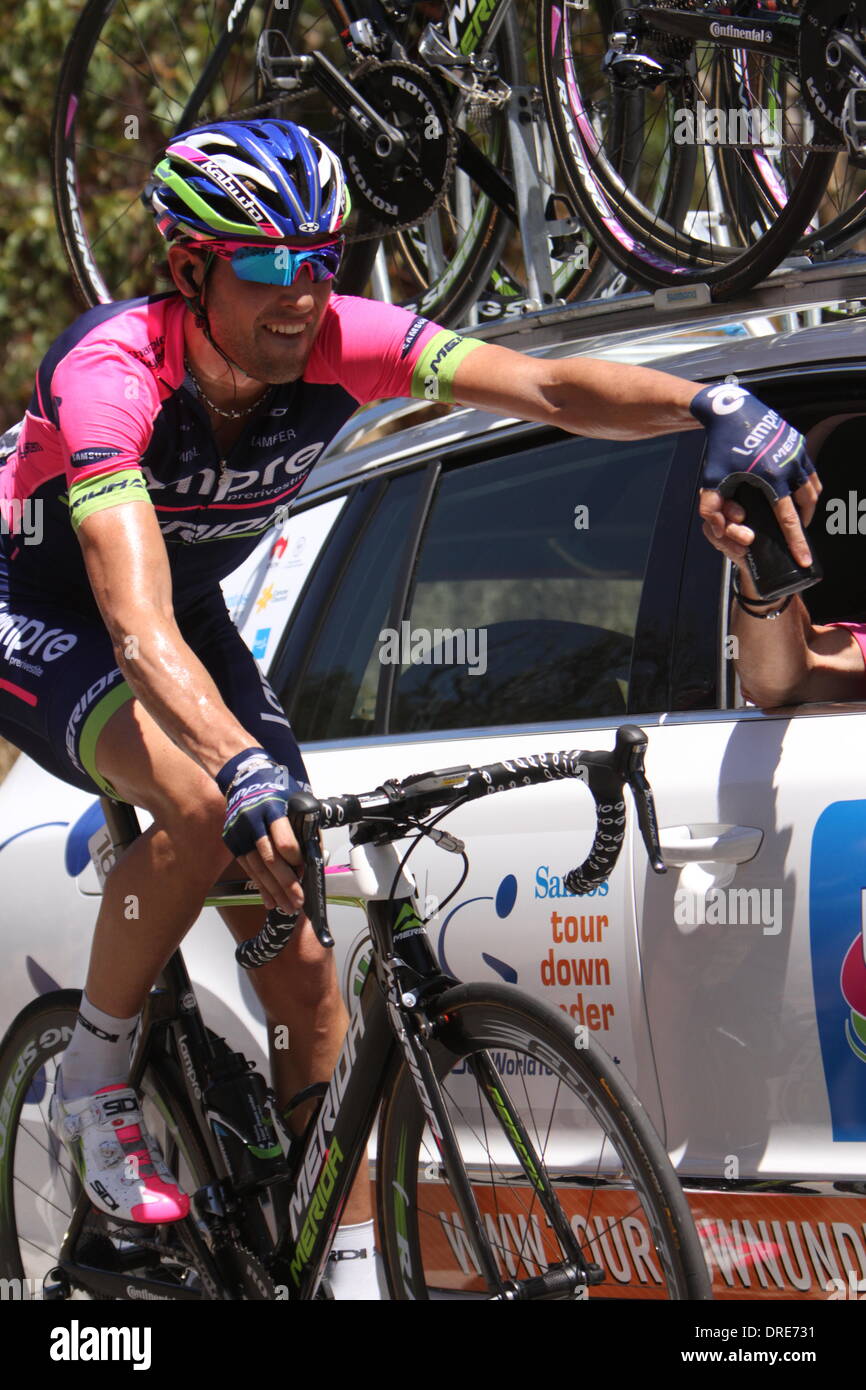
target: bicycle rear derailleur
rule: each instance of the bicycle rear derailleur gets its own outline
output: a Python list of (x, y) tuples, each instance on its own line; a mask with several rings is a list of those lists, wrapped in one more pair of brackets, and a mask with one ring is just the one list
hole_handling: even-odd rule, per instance
[(655, 46), (645, 31), (641, 17), (637, 12), (625, 10), (620, 17), (623, 27), (610, 35), (610, 46), (602, 61), (601, 68), (614, 86), (628, 90), (644, 88), (652, 90), (663, 83), (681, 81), (684, 73), (683, 63), (674, 57), (655, 56), (652, 50)]

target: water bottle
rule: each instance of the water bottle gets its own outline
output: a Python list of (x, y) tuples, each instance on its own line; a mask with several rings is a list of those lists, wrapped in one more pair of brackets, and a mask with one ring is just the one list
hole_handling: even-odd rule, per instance
[(267, 1088), (261, 1075), (250, 1067), (243, 1055), (233, 1052), (222, 1043), (219, 1070), (204, 1091), (204, 1100), (214, 1132), (221, 1146), (229, 1168), (240, 1187), (256, 1187), (271, 1182), (285, 1171), (283, 1153), (267, 1107)]

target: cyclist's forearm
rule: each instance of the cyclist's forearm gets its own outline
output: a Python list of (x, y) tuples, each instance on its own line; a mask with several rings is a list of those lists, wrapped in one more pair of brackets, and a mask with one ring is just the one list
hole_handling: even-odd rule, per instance
[(688, 408), (700, 389), (699, 385), (660, 371), (583, 358), (545, 364), (553, 369), (552, 378), (541, 386), (544, 398), (557, 416), (554, 421), (560, 428), (587, 436), (623, 440), (642, 438), (701, 427)]
[(697, 384), (652, 369), (607, 362), (590, 358), (539, 360), (508, 349), (485, 344), (468, 353), (456, 368), (453, 385), (454, 399), (460, 403), (509, 414), (586, 436), (622, 440), (643, 438), (701, 427), (688, 407), (701, 388)]
[(207, 670), (182, 637), (174, 616), (172, 579), (166, 550), (152, 506), (136, 501), (92, 513), (80, 523), (78, 534), (92, 591), (109, 634), (120, 669), (138, 699), (164, 732), (213, 777), (231, 757), (256, 743), (227, 708)]
[[(760, 618), (752, 616), (735, 603), (732, 612), (731, 630), (736, 640), (735, 656), (740, 683), (748, 698), (757, 705), (763, 707), (797, 703), (808, 697), (806, 688), (810, 673), (808, 637), (812, 622), (800, 597), (795, 596), (784, 612), (776, 618)], [(759, 602), (747, 571), (741, 567), (739, 580), (743, 594)], [(780, 606), (781, 601), (766, 606), (763, 611), (773, 612)]]
[(186, 643), (172, 617), (132, 607), (110, 625), (117, 661), (124, 677), (144, 707), (169, 737), (211, 775), (215, 775), (232, 756), (257, 743), (225, 705), (211, 676)]

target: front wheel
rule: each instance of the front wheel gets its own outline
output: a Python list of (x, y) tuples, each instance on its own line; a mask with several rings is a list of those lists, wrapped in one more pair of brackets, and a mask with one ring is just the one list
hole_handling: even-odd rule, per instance
[[(393, 1078), (380, 1123), (377, 1168), (377, 1201), (383, 1252), (392, 1299), (519, 1298), (653, 1298), (699, 1300), (712, 1298), (710, 1281), (689, 1207), (666, 1153), (647, 1116), (616, 1066), (589, 1036), (520, 991), (507, 986), (466, 985), (447, 992), (437, 1003), (429, 1049), (481, 1218), (482, 1237), (497, 1277), (485, 1279), (470, 1226), (445, 1176), (445, 1168), (418, 1099), (415, 1083), (404, 1063)], [(592, 1267), (588, 1282), (568, 1276), (580, 1265)]]

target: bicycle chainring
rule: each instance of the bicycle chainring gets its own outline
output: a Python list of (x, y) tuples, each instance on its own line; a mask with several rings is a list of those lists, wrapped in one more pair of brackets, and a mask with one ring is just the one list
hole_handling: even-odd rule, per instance
[[(674, 60), (685, 61), (691, 57), (695, 46), (693, 40), (670, 34), (647, 25), (645, 35), (653, 45), (653, 55)], [(697, 9), (697, 0), (658, 0), (656, 8), (660, 10), (665, 9), (690, 10)]]
[(380, 157), (356, 130), (345, 124), (341, 154), (353, 201), (358, 201), (388, 230), (412, 225), (424, 219), (443, 201), (448, 189), (455, 160), (456, 138), (445, 98), (430, 74), (416, 65), (399, 61), (380, 62), (373, 60), (359, 66), (352, 74), (352, 85), (389, 123), (401, 131), (407, 147), (400, 155)]
[(851, 85), (842, 68), (833, 69), (828, 65), (826, 49), (832, 30), (837, 29), (861, 44), (866, 31), (866, 0), (805, 0), (801, 13), (799, 45), (799, 60), (804, 100), (817, 126), (816, 135), (822, 139), (829, 137), (836, 145), (842, 144), (842, 115), (847, 94)]
[(262, 1263), (244, 1246), (238, 1242), (218, 1244), (214, 1252), (217, 1260), (223, 1270), (229, 1271), (242, 1299), (255, 1301), (272, 1300), (276, 1297), (275, 1285), (270, 1275)]

